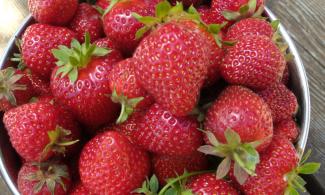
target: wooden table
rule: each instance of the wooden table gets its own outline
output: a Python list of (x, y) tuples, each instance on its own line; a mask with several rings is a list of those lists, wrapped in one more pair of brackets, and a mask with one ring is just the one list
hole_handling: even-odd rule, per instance
[[(313, 149), (311, 160), (316, 161), (321, 161), (323, 164), (320, 171), (314, 176), (306, 178), (311, 180), (313, 188), (317, 186), (325, 188), (325, 77), (325, 27), (324, 23), (325, 19), (325, 0), (268, 0), (267, 5), (277, 16), (289, 32), (289, 33), (294, 40), (304, 62), (308, 75), (311, 92), (312, 114), (309, 140), (307, 147)], [(8, 40), (18, 27), (22, 21), (28, 14), (27, 5), (26, 0), (0, 0), (0, 56)], [(10, 194), (2, 179), (0, 179), (0, 194), (5, 195)], [(325, 194), (324, 190), (322, 193), (318, 192), (317, 194)]]

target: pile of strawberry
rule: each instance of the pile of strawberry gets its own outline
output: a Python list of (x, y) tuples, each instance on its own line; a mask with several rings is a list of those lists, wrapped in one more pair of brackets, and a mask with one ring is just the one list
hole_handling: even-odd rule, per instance
[(298, 105), (296, 97), (288, 88), (289, 76), (287, 47), (277, 31), (278, 21), (270, 22), (262, 17), (264, 0), (214, 0), (210, 1), (186, 0), (181, 2), (158, 0), (98, 0), (95, 5), (80, 3), (76, 0), (28, 0), (29, 9), (36, 21), (26, 29), (18, 43), (21, 54), (15, 54), (12, 61), (20, 62), (0, 71), (0, 108), (5, 112), (3, 120), (12, 145), (21, 158), (22, 166), (18, 175), (18, 188), (22, 195), (39, 194), (119, 195), (138, 194), (152, 195), (261, 194), (298, 194), (297, 190), (305, 191), (305, 183), (299, 174), (312, 174), (320, 167), (318, 163), (304, 163), (307, 158), (300, 158), (293, 144), (297, 140), (299, 129), (295, 121)]

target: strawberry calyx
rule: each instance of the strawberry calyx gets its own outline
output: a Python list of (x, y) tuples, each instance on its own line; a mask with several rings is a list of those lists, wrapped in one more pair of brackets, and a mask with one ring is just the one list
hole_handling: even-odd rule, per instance
[(146, 179), (142, 184), (141, 188), (139, 188), (133, 191), (133, 193), (138, 193), (146, 195), (157, 195), (158, 193), (159, 187), (159, 183), (157, 178), (156, 175), (153, 174), (150, 179), (150, 181), (147, 177)]
[(248, 2), (240, 7), (238, 11), (232, 11), (228, 10), (222, 11), (222, 15), (225, 16), (223, 17), (230, 21), (236, 21), (244, 18), (251, 17), (260, 17), (262, 14), (264, 10), (264, 6), (262, 4), (256, 11), (257, 4), (257, 0), (249, 0)]
[(73, 83), (78, 79), (78, 69), (85, 68), (92, 59), (94, 57), (100, 57), (105, 56), (111, 52), (111, 50), (106, 48), (98, 47), (94, 44), (90, 44), (90, 36), (88, 32), (85, 35), (85, 41), (82, 45), (75, 39), (72, 40), (69, 48), (61, 44), (58, 48), (60, 49), (53, 49), (52, 52), (54, 56), (58, 61), (55, 63), (59, 67), (55, 75), (57, 78), (61, 73), (61, 78), (68, 75), (70, 81)]
[(109, 6), (107, 7), (102, 15), (104, 16), (112, 10), (115, 5), (119, 2), (124, 1), (122, 0), (111, 0)]
[(145, 25), (137, 31), (135, 35), (136, 39), (140, 39), (147, 32), (156, 29), (159, 25), (174, 21), (190, 20), (196, 23), (199, 27), (204, 29), (214, 36), (215, 40), (219, 47), (221, 47), (221, 41), (222, 43), (221, 37), (219, 34), (222, 28), (226, 26), (227, 23), (219, 24), (205, 24), (201, 18), (200, 13), (196, 10), (194, 6), (190, 6), (186, 12), (182, 3), (178, 2), (173, 6), (167, 1), (163, 1), (157, 4), (156, 9), (155, 16), (142, 16), (136, 13), (132, 13), (132, 16)]
[(39, 193), (44, 186), (45, 185), (52, 195), (54, 195), (56, 185), (58, 184), (61, 185), (64, 191), (68, 191), (63, 181), (63, 179), (69, 179), (68, 169), (66, 165), (62, 165), (55, 163), (49, 162), (45, 162), (43, 163), (33, 163), (33, 166), (37, 166), (38, 170), (37, 171), (26, 176), (25, 179), (31, 181), (35, 181), (38, 183), (34, 186), (33, 190), (35, 194)]
[(248, 143), (242, 143), (239, 135), (232, 129), (228, 128), (224, 133), (227, 143), (223, 144), (218, 141), (213, 133), (209, 131), (204, 131), (211, 145), (205, 145), (198, 148), (198, 151), (202, 152), (202, 153), (216, 156), (224, 158), (218, 166), (216, 174), (217, 178), (220, 179), (226, 176), (230, 169), (232, 161), (234, 161), (234, 175), (239, 183), (242, 184), (245, 182), (249, 175), (253, 176), (257, 175), (255, 173), (256, 166), (260, 161), (259, 154), (256, 149), (263, 141), (256, 141)]
[(22, 70), (24, 70), (26, 67), (26, 65), (23, 60), (22, 55), (22, 47), (21, 49), (22, 40), (18, 38), (15, 39), (15, 44), (19, 51), (19, 53), (15, 53), (13, 54), (13, 58), (10, 58), (10, 61), (14, 62), (18, 62), (17, 69)]
[(272, 37), (272, 41), (276, 44), (282, 54), (283, 54), (286, 61), (286, 62), (290, 62), (293, 58), (295, 56), (291, 55), (293, 54), (287, 53), (287, 51), (289, 47), (287, 43), (285, 41), (280, 33), (279, 28), (280, 22), (279, 20), (275, 20), (271, 22), (271, 25), (274, 31), (274, 33)]
[(73, 140), (66, 138), (71, 135), (71, 131), (69, 130), (64, 129), (64, 128), (57, 125), (55, 129), (56, 130), (50, 131), (48, 132), (48, 136), (50, 141), (46, 146), (42, 152), (42, 156), (43, 158), (46, 157), (49, 152), (52, 151), (56, 153), (58, 153), (65, 154), (67, 145), (68, 146), (70, 146), (80, 141), (78, 140)]
[(297, 191), (306, 192), (306, 188), (304, 187), (306, 183), (304, 180), (299, 174), (304, 174), (304, 175), (316, 173), (319, 169), (320, 167), (320, 163), (312, 162), (305, 163), (311, 154), (311, 150), (308, 150), (307, 152), (301, 159), (298, 166), (290, 172), (285, 175), (284, 178), (287, 181), (288, 185), (286, 189), (284, 194), (287, 195), (297, 195), (300, 193)]
[(27, 89), (26, 85), (18, 84), (16, 83), (25, 75), (21, 74), (15, 74), (16, 70), (12, 67), (8, 67), (8, 68), (1, 70), (0, 71), (0, 99), (6, 99), (11, 105), (15, 106), (17, 105), (17, 101), (14, 94), (14, 91), (19, 90), (25, 90)]
[(116, 122), (116, 124), (120, 124), (126, 121), (128, 118), (134, 111), (136, 107), (144, 98), (144, 97), (129, 98), (126, 96), (122, 94), (118, 94), (116, 90), (117, 89), (114, 89), (111, 96), (111, 100), (115, 103), (117, 103), (121, 104), (121, 109), (120, 114)]

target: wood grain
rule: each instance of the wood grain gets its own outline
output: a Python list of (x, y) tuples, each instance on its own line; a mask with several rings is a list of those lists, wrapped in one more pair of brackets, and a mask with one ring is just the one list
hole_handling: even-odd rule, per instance
[[(313, 149), (313, 153), (311, 159), (313, 161), (319, 161), (323, 162), (322, 170), (315, 175), (315, 183), (319, 183), (321, 186), (325, 187), (325, 106), (325, 81), (324, 77), (325, 73), (325, 27), (324, 23), (325, 19), (325, 0), (269, 0), (266, 4), (282, 22), (295, 42), (303, 60), (308, 75), (311, 93), (312, 111), (310, 134), (307, 147)], [(26, 0), (0, 0), (0, 55), (2, 54), (7, 42), (23, 20), (28, 14), (27, 5)], [(2, 179), (0, 177), (0, 194), (6, 195), (10, 194)]]

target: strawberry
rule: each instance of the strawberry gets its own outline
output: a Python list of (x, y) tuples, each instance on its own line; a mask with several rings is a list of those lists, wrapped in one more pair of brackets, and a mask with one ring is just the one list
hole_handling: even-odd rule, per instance
[(153, 98), (149, 95), (147, 93), (139, 84), (137, 79), (135, 75), (135, 68), (138, 67), (139, 62), (134, 58), (130, 58), (116, 64), (110, 73), (110, 88), (113, 92), (111, 98), (113, 102), (121, 104), (121, 110), (119, 118), (117, 119), (117, 123), (122, 123), (127, 120), (128, 116), (132, 114), (135, 109), (139, 110), (149, 108), (153, 102)]
[[(42, 23), (56, 25), (64, 25), (68, 23), (73, 17), (77, 9), (78, 5), (78, 0), (28, 0), (28, 6), (29, 10), (34, 18), (39, 22)], [(55, 33), (51, 34), (55, 36)]]
[(25, 69), (23, 72), (27, 75), (31, 83), (33, 89), (37, 95), (45, 96), (46, 95), (50, 95), (51, 93), (50, 87), (49, 86), (49, 82), (45, 81), (42, 79), (37, 75), (33, 73), (28, 69)]
[(158, 179), (160, 184), (163, 185), (166, 183), (167, 179), (172, 178), (178, 175), (180, 175), (186, 170), (192, 172), (190, 171), (195, 171), (204, 170), (208, 168), (208, 162), (206, 156), (200, 153), (196, 152), (192, 154), (185, 156), (181, 156), (159, 155), (154, 155), (152, 161), (154, 169), (154, 173), (157, 177)]
[(237, 195), (239, 194), (237, 190), (230, 185), (227, 181), (221, 179), (217, 179), (215, 174), (209, 173), (205, 173), (207, 174), (203, 174), (196, 176), (187, 183), (186, 187), (191, 190), (191, 192), (196, 194), (197, 195), (213, 194), (214, 195), (225, 195), (223, 194), (232, 195)]
[[(94, 44), (90, 44), (90, 37), (86, 32), (85, 43), (81, 45), (75, 39), (71, 42), (71, 49), (60, 45), (59, 49), (53, 50), (53, 54), (58, 60), (57, 65), (59, 66), (54, 69), (51, 79), (51, 88), (53, 95), (57, 100), (59, 102), (64, 105), (76, 116), (78, 120), (91, 129), (95, 129), (105, 124), (114, 121), (119, 108), (118, 104), (113, 103), (108, 96), (112, 93), (109, 87), (109, 74), (113, 67), (113, 65), (122, 59), (120, 53), (116, 50), (109, 50), (95, 46)], [(71, 56), (79, 56), (78, 59)]]
[(60, 107), (58, 107), (47, 102), (40, 101), (35, 103), (29, 103), (12, 109), (5, 113), (3, 121), (10, 137), (10, 140), (17, 153), (27, 161), (43, 161), (48, 159), (57, 153), (71, 153), (74, 147), (70, 146), (77, 142), (80, 135), (78, 124), (74, 120), (70, 113), (67, 112)]
[(290, 78), (290, 74), (289, 67), (290, 66), (286, 65), (283, 75), (281, 82), (285, 85), (288, 86)]
[(104, 37), (106, 38), (102, 38), (95, 41), (94, 44), (98, 47), (107, 48), (116, 49), (116, 48), (114, 44), (108, 37)]
[(266, 152), (261, 155), (261, 160), (260, 164), (256, 167), (256, 176), (251, 176), (245, 181), (247, 182), (241, 184), (241, 189), (244, 193), (249, 195), (258, 194), (298, 194), (295, 188), (297, 188), (305, 193), (306, 189), (304, 188), (305, 182), (298, 174), (310, 174), (314, 173), (319, 169), (320, 165), (319, 163), (308, 163), (304, 164), (306, 160), (310, 154), (309, 152), (304, 156), (298, 164), (299, 159), (294, 147), (287, 139), (283, 137), (275, 136), (270, 146)]
[(252, 16), (257, 16), (261, 15), (264, 9), (264, 0), (212, 0), (211, 5), (213, 11), (212, 11), (216, 22), (220, 24), (224, 22), (228, 22), (228, 24), (234, 23), (233, 22), (233, 21)]
[(85, 145), (81, 153), (79, 164), (79, 170), (82, 183), (94, 193), (101, 194), (128, 194), (138, 187), (140, 187), (142, 182), (150, 172), (150, 161), (148, 155), (143, 151), (132, 145), (125, 136), (117, 132), (112, 131), (108, 131), (96, 136)]
[(234, 46), (229, 48), (223, 60), (221, 67), (221, 73), (224, 79), (228, 82), (232, 84), (238, 84), (250, 87), (256, 89), (265, 89), (270, 85), (275, 83), (279, 81), (282, 77), (286, 62), (282, 53), (272, 41), (271, 39), (265, 36), (252, 36), (254, 35), (244, 37), (237, 42)]
[(159, 154), (172, 155), (188, 155), (194, 152), (203, 142), (202, 138), (202, 134), (197, 129), (199, 126), (198, 122), (193, 118), (187, 117), (178, 117), (176, 116), (156, 103), (146, 112), (146, 113), (139, 124), (138, 123), (140, 131), (134, 131), (133, 136), (139, 145), (145, 149), (149, 151), (154, 152)]
[(81, 42), (84, 42), (84, 36), (87, 31), (90, 35), (93, 42), (94, 41), (102, 37), (103, 37), (104, 33), (103, 30), (103, 26), (100, 13), (94, 8), (90, 5), (86, 3), (80, 3), (78, 7), (77, 11), (74, 17), (71, 22), (70, 21), (69, 27), (72, 31), (76, 32), (78, 40)]
[(27, 28), (22, 37), (22, 58), (27, 67), (35, 74), (40, 76), (41, 79), (48, 81), (50, 77), (52, 71), (55, 66), (55, 59), (50, 50), (62, 45), (68, 45), (75, 36), (74, 32), (73, 32), (66, 28), (62, 27), (56, 27), (44, 24), (32, 24)]
[(295, 116), (298, 110), (298, 104), (296, 96), (283, 84), (279, 82), (274, 84), (270, 86), (264, 90), (258, 93), (264, 100), (269, 106), (272, 112), (272, 115), (274, 123), (277, 123), (283, 120), (289, 119)]
[(241, 38), (246, 36), (255, 35), (264, 35), (270, 38), (272, 38), (273, 34), (276, 29), (274, 29), (270, 23), (263, 19), (253, 18), (249, 18), (241, 20), (230, 27), (227, 32), (225, 40), (230, 41), (236, 41)]
[(0, 84), (1, 88), (0, 95), (0, 110), (2, 111), (6, 111), (18, 105), (21, 105), (28, 102), (36, 93), (33, 88), (32, 84), (30, 81), (28, 76), (21, 71), (10, 67), (7, 68), (2, 70), (0, 70)]
[(96, 194), (89, 191), (83, 184), (79, 183), (75, 185), (71, 190), (69, 194), (72, 195), (96, 195)]
[(37, 195), (66, 195), (71, 183), (68, 167), (66, 165), (59, 163), (46, 163), (24, 163), (20, 170), (18, 174), (18, 188), (19, 192), (23, 195), (32, 195), (30, 194)]
[(284, 120), (276, 124), (274, 128), (274, 134), (277, 135), (286, 137), (289, 141), (294, 142), (297, 138), (299, 134), (300, 130), (296, 123), (293, 119), (286, 119), (288, 120)]
[(97, 0), (96, 3), (96, 5), (105, 10), (110, 4), (110, 0)]
[(202, 0), (177, 0), (179, 1), (175, 0), (174, 0), (169, 1), (173, 4), (176, 4), (176, 2), (181, 2), (184, 6), (188, 7), (192, 5), (197, 6), (202, 3)]
[(218, 11), (210, 8), (211, 7), (206, 6), (202, 6), (198, 8), (198, 12), (199, 12), (203, 21), (208, 24), (221, 24), (225, 22), (223, 17), (219, 13)]
[(123, 1), (119, 0), (115, 0), (111, 2), (110, 6), (104, 14), (103, 21), (104, 29), (105, 33), (123, 53), (127, 55), (131, 55), (139, 43), (141, 39), (136, 39), (135, 35), (138, 29), (144, 26), (134, 18), (131, 14), (134, 12), (147, 16), (152, 15), (148, 5), (141, 0), (127, 0)]
[[(228, 172), (232, 161), (240, 168), (241, 172), (246, 172), (251, 175), (254, 175), (255, 168), (259, 161), (259, 155), (257, 151), (261, 152), (268, 146), (271, 141), (273, 133), (273, 126), (271, 112), (266, 103), (256, 94), (247, 88), (240, 86), (228, 86), (221, 94), (209, 109), (206, 115), (204, 126), (207, 131), (206, 134), (207, 138), (206, 143), (209, 145), (201, 146), (198, 150), (204, 153), (218, 156), (224, 158), (217, 170), (217, 178), (223, 178)], [(236, 172), (236, 177), (239, 177)]]
[[(198, 100), (199, 92), (207, 76), (207, 49), (204, 43), (205, 39), (202, 38), (198, 30), (195, 31), (187, 27), (189, 26), (181, 23), (171, 22), (160, 26), (148, 36), (144, 38), (134, 54), (135, 57), (141, 62), (136, 70), (136, 75), (141, 85), (146, 89), (149, 94), (153, 96), (156, 102), (160, 104), (176, 116), (184, 116), (193, 110)], [(192, 44), (194, 42), (197, 44)]]

